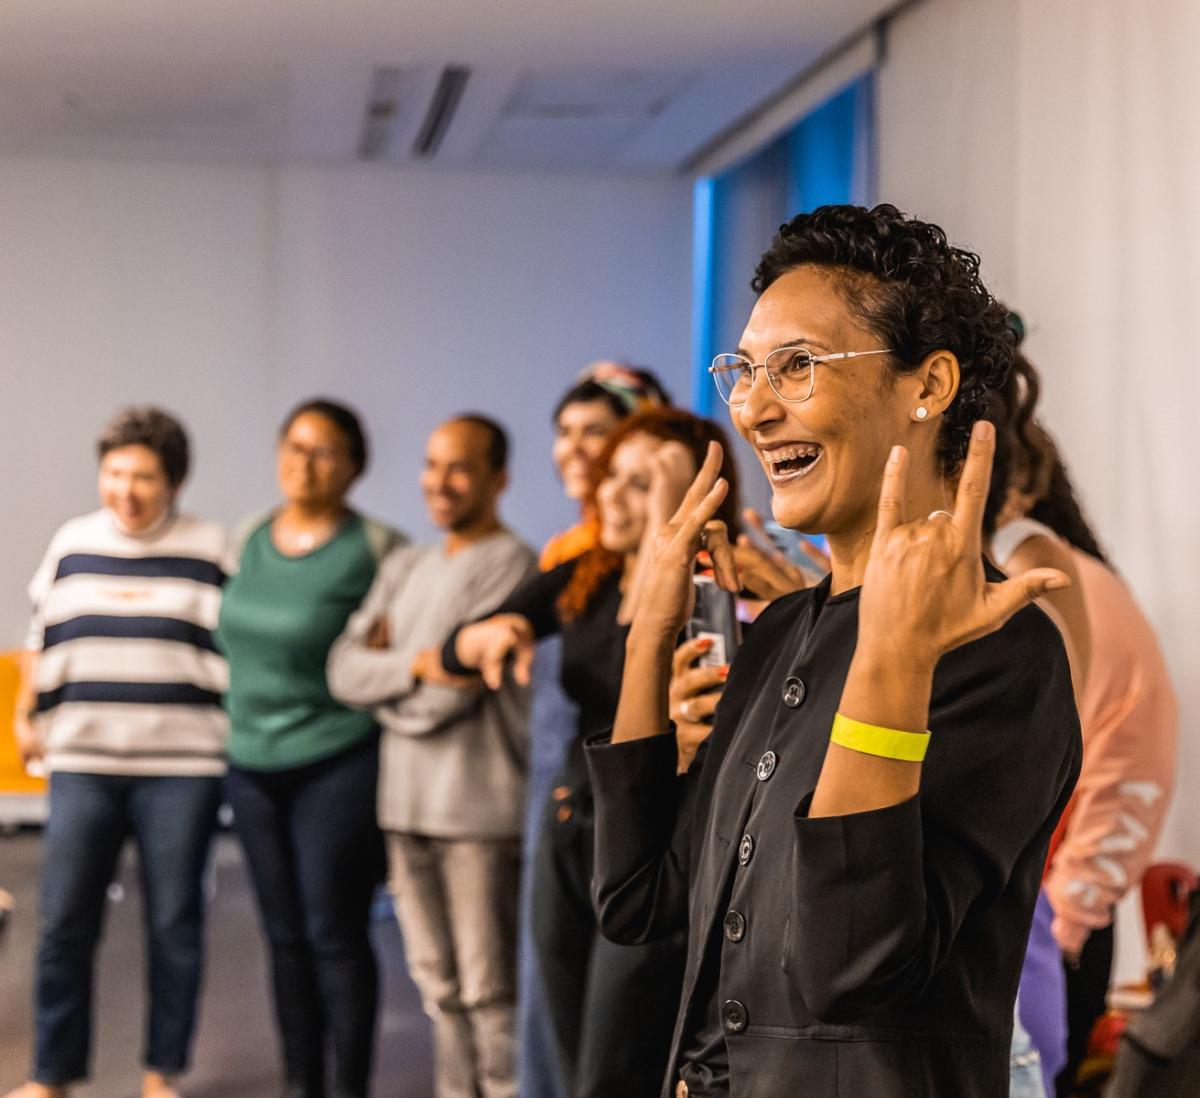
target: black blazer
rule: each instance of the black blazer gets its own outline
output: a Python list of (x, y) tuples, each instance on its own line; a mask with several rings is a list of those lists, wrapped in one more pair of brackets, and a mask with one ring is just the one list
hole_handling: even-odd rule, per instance
[(602, 931), (617, 942), (642, 942), (688, 926), (688, 960), (665, 1091), (673, 1094), (682, 1054), (696, 1046), (698, 1034), (724, 1031), (733, 1098), (1007, 1098), (1014, 999), (1049, 839), (1079, 775), (1081, 743), (1068, 663), (1061, 636), (1042, 610), (1026, 607), (1000, 631), (946, 655), (935, 673), (930, 712), (932, 739), (917, 798), (879, 811), (816, 820), (806, 817), (857, 638), (858, 590), (830, 599), (828, 577), (821, 586), (772, 603), (735, 659), (713, 730), (685, 779), (676, 778), (673, 736), (614, 744), (602, 739), (588, 746), (597, 810), (595, 900)]

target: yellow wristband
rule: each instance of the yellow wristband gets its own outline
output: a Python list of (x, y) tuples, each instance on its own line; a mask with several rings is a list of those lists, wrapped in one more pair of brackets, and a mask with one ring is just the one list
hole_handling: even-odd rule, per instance
[(854, 720), (837, 712), (833, 724), (830, 742), (851, 750), (880, 757), (911, 762), (922, 762), (925, 756), (930, 738), (930, 732), (914, 733), (881, 727)]

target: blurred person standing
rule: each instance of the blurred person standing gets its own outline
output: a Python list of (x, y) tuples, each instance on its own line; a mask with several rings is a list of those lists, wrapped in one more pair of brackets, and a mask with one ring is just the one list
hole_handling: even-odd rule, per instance
[(325, 399), (302, 403), (284, 421), (278, 440), (277, 475), (284, 502), (250, 530), (223, 600), (218, 635), (229, 660), (230, 686), (225, 702), (230, 718), (228, 793), (269, 945), (276, 1018), (282, 1045), (287, 1098), (326, 1098), (327, 1052), (332, 1051), (334, 1098), (363, 1098), (368, 1093), (378, 999), (378, 966), (369, 937), (369, 911), (374, 889), (383, 874), (383, 852), (374, 812), (378, 766), (378, 726), (371, 714), (348, 708), (330, 694), (324, 671), (330, 648), (372, 585), (379, 561), (401, 540), (400, 535), (350, 508), (345, 497), (368, 463), (367, 439), (359, 419), (348, 407)]
[(577, 557), (597, 544), (598, 528), (594, 510), (588, 502), (592, 486), (593, 466), (609, 438), (623, 420), (637, 412), (671, 405), (671, 398), (657, 377), (649, 370), (610, 360), (600, 360), (586, 368), (558, 402), (553, 415), (555, 434), (552, 455), (567, 497), (581, 505), (581, 517), (577, 524), (551, 538), (543, 549), (540, 565), (544, 572)]
[[(443, 651), (443, 664), (456, 675), (479, 671), (494, 690), (506, 680), (508, 660), (518, 683), (527, 679), (536, 641), (555, 634), (562, 636), (562, 686), (579, 709), (574, 736), (550, 794), (537, 805), (541, 822), (532, 878), (532, 926), (540, 975), (569, 1098), (655, 1098), (661, 1089), (683, 969), (683, 943), (680, 935), (637, 947), (616, 945), (600, 936), (591, 902), (594, 824), (591, 785), (584, 760), (583, 742), (613, 720), (624, 661), (627, 629), (620, 622), (622, 607), (630, 597), (646, 535), (677, 503), (712, 440), (725, 440), (719, 426), (677, 409), (655, 409), (627, 418), (613, 433), (595, 465), (589, 501), (598, 519), (598, 544), (581, 555), (541, 575), (514, 592), (492, 617), (455, 631)], [(736, 491), (721, 514), (736, 524)], [(736, 476), (731, 461), (725, 475)]]
[[(526, 816), (524, 824), (518, 958), (518, 1076), (523, 1098), (558, 1098), (562, 1091), (553, 1032), (546, 1005), (531, 932), (533, 864), (545, 804), (577, 728), (577, 712), (560, 685), (561, 637), (552, 635), (539, 643), (531, 677), (530, 762)], [(652, 371), (612, 360), (599, 360), (588, 366), (559, 400), (552, 415), (555, 435), (551, 454), (567, 497), (580, 505), (580, 519), (575, 525), (551, 538), (542, 551), (540, 566), (544, 572), (576, 558), (595, 546), (598, 530), (594, 508), (589, 507), (594, 463), (621, 422), (639, 411), (671, 405), (670, 396)]]
[(1113, 919), (1116, 905), (1139, 881), (1153, 854), (1165, 817), (1174, 783), (1178, 732), (1178, 704), (1155, 633), (1127, 585), (1117, 576), (1086, 519), (1067, 470), (1050, 435), (1035, 417), (1041, 384), (1033, 364), (1018, 351), (1013, 373), (1005, 389), (998, 453), (1006, 458), (995, 471), (984, 528), (993, 528), (990, 551), (1001, 570), (1036, 568), (1065, 555), (1073, 567), (1081, 607), (1072, 618), (1067, 610), (1058, 619), (1074, 661), (1083, 667), (1078, 695), (1084, 752), (1079, 784), (1051, 842), (1044, 888), (1049, 904), (1050, 931), (1065, 961), (1067, 1024), (1066, 1062), (1055, 1083), (1059, 1096), (1070, 1094), (1094, 1024), (1105, 1009), (1114, 950)]
[(440, 544), (397, 548), (383, 561), (368, 596), (330, 652), (328, 676), (332, 694), (348, 705), (370, 709), (383, 728), (378, 811), (388, 850), (389, 878), (410, 972), (434, 1026), (436, 1098), (515, 1098), (515, 973), (520, 844), (527, 766), (528, 691), (514, 683), (495, 693), (484, 690), (477, 677), (455, 678), (442, 671), (439, 650), (456, 623), (490, 613), (536, 569), (536, 554), (500, 523), (497, 504), (508, 483), (508, 437), (500, 425), (481, 415), (463, 415), (442, 424), (429, 438), (420, 485), (432, 520), (445, 533)]
[(227, 564), (227, 537), (220, 525), (176, 511), (176, 500), (190, 468), (190, 445), (183, 425), (154, 407), (134, 407), (119, 413), (98, 438), (100, 510), (71, 520), (56, 533), (29, 589), (34, 607), (15, 722), (19, 748), (27, 764), (42, 759), (50, 773), (49, 812), (44, 838), (35, 998), (35, 1048), (31, 1079), (7, 1098), (62, 1098), (89, 1074), (94, 959), (104, 920), (107, 893), (126, 839), (132, 838), (137, 849), (145, 910), (148, 985), (142, 1094), (146, 1098), (173, 1098), (174, 1080), (188, 1065), (202, 974), (203, 877), (220, 801), (227, 723), (220, 701), (228, 676), (213, 640)]

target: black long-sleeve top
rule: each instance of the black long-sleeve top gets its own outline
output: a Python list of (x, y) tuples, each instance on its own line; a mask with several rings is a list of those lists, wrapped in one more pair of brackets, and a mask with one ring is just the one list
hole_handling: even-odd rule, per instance
[[(557, 602), (579, 563), (578, 558), (536, 576), (515, 590), (494, 613), (517, 613), (528, 619), (538, 640), (561, 632), (562, 640), (561, 683), (566, 694), (578, 708), (578, 728), (564, 765), (564, 782), (584, 791), (590, 784), (582, 749), (584, 739), (610, 726), (614, 721), (624, 663), (627, 627), (616, 623), (621, 599), (619, 571), (604, 577), (579, 617), (563, 620)], [(453, 674), (467, 675), (475, 673), (460, 663), (455, 650), (459, 629), (447, 639), (442, 655), (444, 667)]]
[(814, 820), (807, 815), (858, 636), (858, 590), (831, 597), (829, 581), (779, 601), (764, 613), (734, 662), (711, 736), (684, 778), (676, 778), (673, 735), (613, 744), (599, 736), (588, 748), (597, 814), (595, 899), (602, 930), (616, 941), (639, 942), (688, 926), (688, 961), (665, 1093), (683, 1076), (693, 1095), (747, 1098), (1004, 1098), (1008, 1093), (1012, 1008), (1048, 842), (1078, 774), (1082, 745), (1062, 637), (1039, 608), (1024, 608), (998, 632), (946, 655), (935, 672), (930, 711), (932, 738), (917, 797), (876, 811)]

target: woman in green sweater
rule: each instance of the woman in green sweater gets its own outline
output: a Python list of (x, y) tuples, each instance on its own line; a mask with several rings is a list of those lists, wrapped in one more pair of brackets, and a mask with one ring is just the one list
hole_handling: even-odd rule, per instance
[(326, 1098), (326, 1053), (332, 1053), (333, 1098), (365, 1098), (368, 1091), (377, 1002), (377, 967), (368, 932), (370, 902), (382, 868), (382, 850), (375, 819), (378, 729), (369, 713), (350, 710), (331, 698), (324, 675), (328, 651), (371, 585), (378, 561), (402, 538), (346, 506), (345, 495), (366, 466), (367, 444), (358, 416), (340, 404), (318, 399), (301, 405), (285, 420), (279, 440), (277, 473), (284, 502), (251, 530), (241, 550), (238, 570), (225, 589), (217, 635), (231, 665), (226, 704), (230, 719), (228, 796), (249, 867), (270, 949), (276, 1016), (282, 1044), (287, 1098)]

